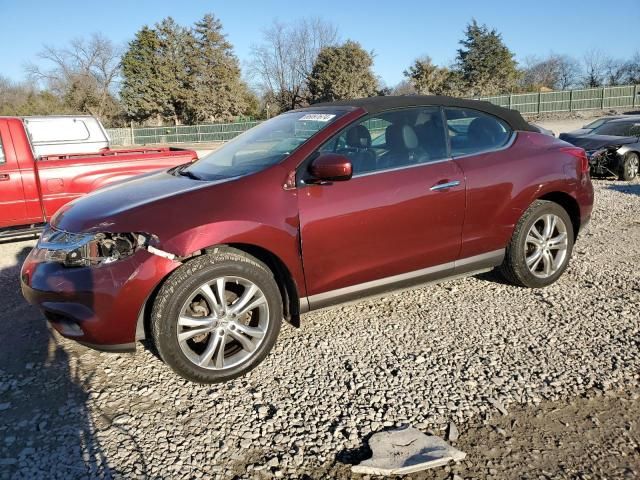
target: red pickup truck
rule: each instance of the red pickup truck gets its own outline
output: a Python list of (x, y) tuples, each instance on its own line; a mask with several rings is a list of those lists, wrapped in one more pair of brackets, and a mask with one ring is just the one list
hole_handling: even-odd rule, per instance
[(151, 171), (168, 168), (193, 161), (197, 158), (196, 151), (170, 148), (145, 148), (122, 150), (103, 149), (98, 152), (86, 154), (78, 153), (51, 155), (36, 157), (23, 119), (14, 117), (0, 117), (0, 239), (37, 231), (64, 204), (107, 184)]

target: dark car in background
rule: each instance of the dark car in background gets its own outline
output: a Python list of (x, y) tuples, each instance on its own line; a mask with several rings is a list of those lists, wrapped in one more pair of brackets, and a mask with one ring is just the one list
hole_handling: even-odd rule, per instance
[(534, 130), (518, 113), (484, 102), (433, 96), (371, 98), (330, 103), (284, 113), (252, 129), (193, 164), (149, 174), (102, 189), (62, 207), (24, 263), (21, 273), (22, 292), (62, 335), (103, 350), (133, 350), (137, 340), (151, 337), (162, 359), (183, 377), (199, 382), (222, 382), (246, 373), (260, 363), (274, 345), (283, 319), (297, 326), (305, 312), (395, 290), (497, 268), (513, 284), (533, 288), (549, 286), (566, 270), (576, 237), (590, 217), (594, 198), (585, 151)]
[(581, 128), (568, 132), (560, 134), (565, 135), (575, 136), (584, 135), (592, 133), (595, 129), (606, 123), (614, 120), (623, 119), (636, 120), (640, 121), (640, 115), (626, 115), (612, 115), (604, 117), (599, 118), (585, 125)]
[(560, 135), (560, 139), (585, 149), (590, 163), (591, 171), (594, 175), (615, 176), (622, 180), (632, 180), (638, 175), (640, 166), (640, 115), (630, 117), (624, 117), (602, 123), (591, 131), (582, 134), (564, 133)]

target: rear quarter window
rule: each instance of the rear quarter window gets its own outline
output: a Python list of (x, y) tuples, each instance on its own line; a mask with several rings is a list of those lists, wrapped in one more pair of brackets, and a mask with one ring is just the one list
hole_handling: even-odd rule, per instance
[(510, 127), (504, 122), (496, 117), (476, 110), (456, 108), (446, 108), (445, 112), (447, 124), (447, 131), (451, 147), (452, 156), (470, 155), (502, 148), (508, 143), (513, 133)]
[(0, 164), (4, 164), (5, 162), (5, 156), (2, 141), (1, 137), (0, 140)]
[(89, 140), (90, 133), (84, 121), (76, 118), (52, 118), (50, 119), (32, 119), (24, 120), (32, 140), (33, 144), (47, 143), (78, 142)]

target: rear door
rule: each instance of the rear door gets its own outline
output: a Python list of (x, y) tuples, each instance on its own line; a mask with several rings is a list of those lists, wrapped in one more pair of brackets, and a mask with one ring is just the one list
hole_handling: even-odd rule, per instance
[(26, 206), (25, 197), (20, 170), (15, 155), (8, 126), (6, 122), (0, 119), (0, 228), (14, 225), (22, 223), (26, 217)]
[(351, 159), (354, 169), (354, 177), (347, 181), (319, 184), (299, 183), (298, 194), (303, 262), (310, 304), (314, 308), (385, 290), (390, 284), (409, 283), (430, 273), (445, 274), (451, 270), (459, 252), (465, 207), (464, 178), (458, 165), (449, 159), (440, 108), (422, 107), (384, 113), (366, 119), (346, 129), (319, 150), (343, 154)]

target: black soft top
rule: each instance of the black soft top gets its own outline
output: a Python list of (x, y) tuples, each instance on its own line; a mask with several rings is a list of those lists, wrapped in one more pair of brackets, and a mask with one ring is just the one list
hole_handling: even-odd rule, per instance
[(471, 100), (446, 96), (410, 95), (404, 96), (381, 96), (314, 104), (306, 109), (310, 110), (328, 107), (349, 107), (362, 108), (370, 114), (376, 114), (388, 110), (399, 108), (427, 106), (437, 106), (467, 108), (481, 111), (495, 116), (503, 120), (514, 130), (531, 131), (537, 131), (530, 124), (526, 122), (518, 111), (504, 108), (485, 101)]

